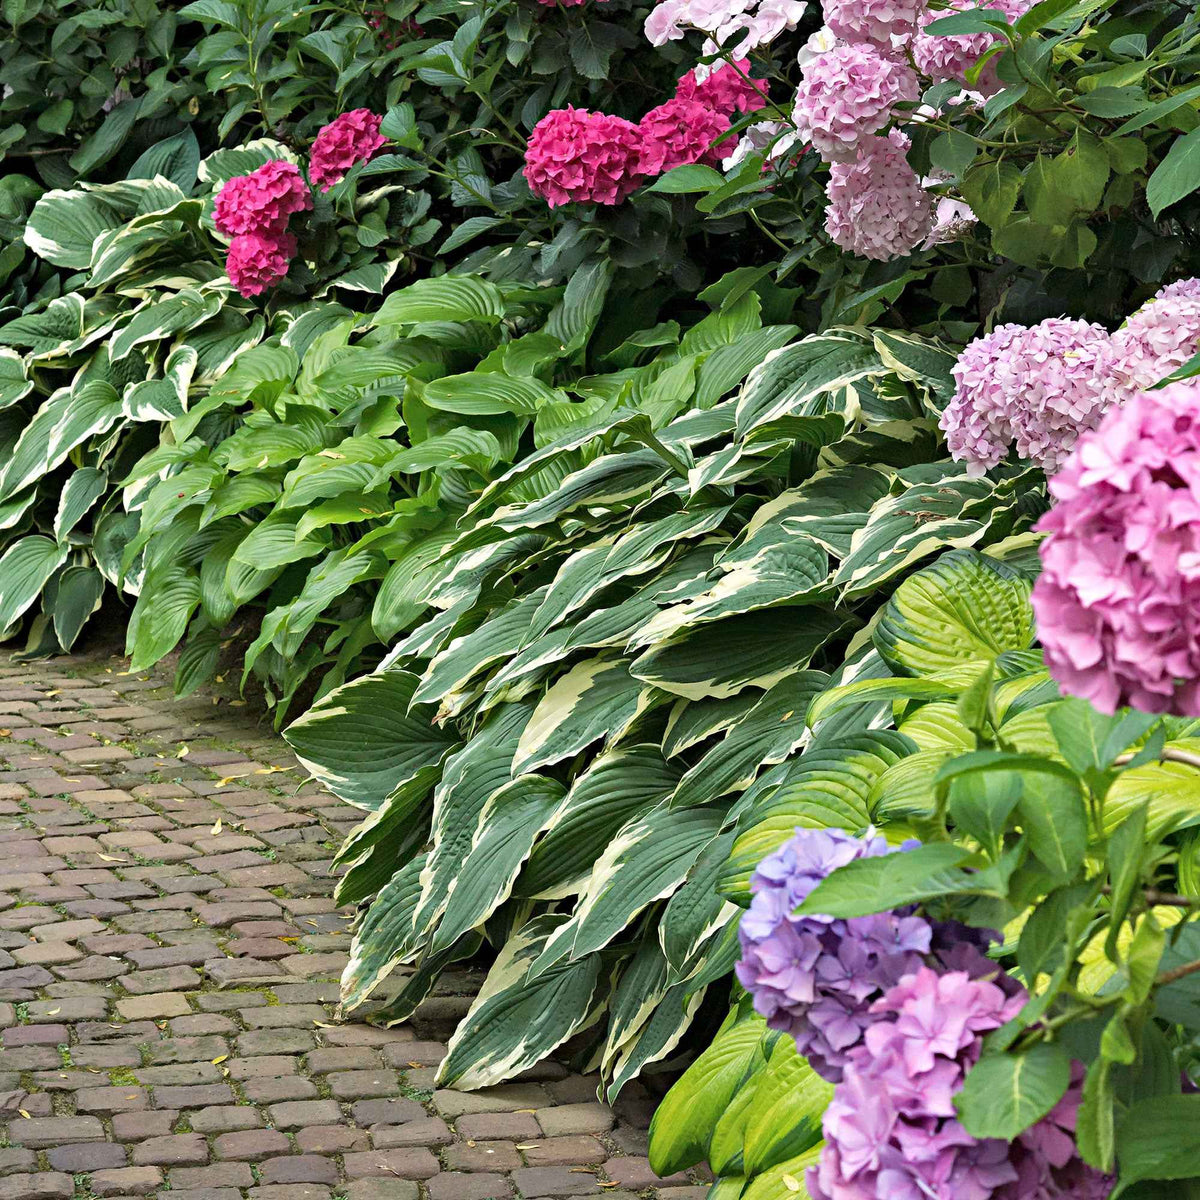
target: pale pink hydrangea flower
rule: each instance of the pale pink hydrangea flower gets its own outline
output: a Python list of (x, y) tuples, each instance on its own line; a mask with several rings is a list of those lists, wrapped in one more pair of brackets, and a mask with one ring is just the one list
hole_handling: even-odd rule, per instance
[(1131, 316), (1112, 338), (1115, 353), (1114, 374), (1117, 385), (1124, 397), (1158, 382), (1186, 363), (1200, 348), (1200, 294), (1190, 294), (1187, 285), (1196, 281), (1180, 281), (1169, 294), (1160, 293)]
[(823, 9), (828, 28), (836, 37), (848, 42), (873, 42), (890, 49), (896, 42), (904, 42), (913, 35), (919, 15), (926, 10), (924, 0), (824, 0)]
[(906, 64), (883, 54), (873, 45), (860, 43), (838, 46), (811, 59), (805, 69), (796, 97), (794, 118), (800, 137), (808, 141), (829, 162), (853, 162), (861, 143), (889, 123), (897, 102), (915, 101), (920, 94), (916, 76)]
[(825, 229), (836, 245), (857, 255), (883, 262), (909, 254), (928, 238), (933, 228), (933, 200), (905, 158), (909, 140), (895, 129), (886, 136), (867, 139), (853, 162), (834, 162), (830, 168)]
[(698, 102), (719, 113), (729, 115), (736, 112), (745, 113), (759, 110), (767, 104), (768, 81), (751, 77), (749, 73), (730, 63), (720, 63), (715, 69), (707, 70), (702, 79), (695, 68), (678, 80), (675, 99)]
[(641, 150), (638, 162), (638, 172), (645, 176), (657, 175), (681, 165), (698, 162), (714, 165), (720, 162), (723, 150), (712, 143), (731, 128), (729, 119), (701, 102), (676, 98), (654, 108), (644, 116), (638, 126), (641, 142)]
[[(1001, 39), (999, 34), (979, 33), (946, 36), (923, 32), (927, 26), (937, 20), (959, 11), (971, 11), (978, 7), (1000, 9), (1012, 24), (1030, 7), (1029, 0), (990, 0), (978, 5), (968, 0), (952, 0), (947, 9), (926, 9), (919, 21), (919, 30), (912, 40), (910, 49), (918, 71), (936, 81), (955, 79), (966, 84), (966, 72)], [(972, 86), (985, 97), (999, 90), (1001, 85), (995, 71), (994, 61), (990, 60)]]
[(644, 28), (647, 38), (656, 46), (682, 38), (687, 30), (694, 29), (709, 35), (704, 47), (706, 55), (725, 49), (738, 59), (743, 59), (755, 49), (768, 44), (785, 31), (795, 28), (807, 10), (807, 0), (662, 0), (647, 17)]
[(1096, 430), (1084, 434), (1050, 488), (1056, 502), (1037, 527), (1049, 535), (1040, 548), (1043, 570), (1033, 591), (1033, 606), (1048, 668), (1065, 691), (1085, 698), (1105, 714), (1128, 704), (1144, 711), (1200, 717), (1200, 383), (1189, 381), (1133, 395), (1123, 407), (1114, 407)]
[(297, 251), (296, 238), (290, 234), (276, 231), (252, 231), (236, 235), (228, 245), (226, 265), (228, 278), (243, 297), (252, 297), (258, 295), (284, 278)]
[(764, 156), (764, 172), (779, 160), (791, 155), (796, 158), (805, 151), (803, 146), (797, 150), (798, 138), (791, 125), (781, 121), (761, 121), (747, 127), (732, 150), (722, 161), (722, 168), (727, 171), (739, 166), (752, 154), (759, 153)]
[(1061, 466), (1081, 433), (1097, 426), (1117, 396), (1111, 382), (1113, 353), (1110, 338), (1102, 326), (1078, 320), (1052, 318), (1030, 328), (1008, 323), (968, 345), (953, 369), (956, 391), (940, 420), (953, 458), (967, 463), (969, 473), (978, 475), (1001, 461), (1013, 443), (1020, 457), (1031, 460), (1051, 474)]
[(383, 117), (365, 108), (345, 112), (320, 130), (310, 150), (309, 176), (313, 184), (325, 192), (345, 177), (346, 173), (358, 162), (369, 160), (388, 140), (379, 133)]
[(232, 178), (223, 185), (214, 202), (213, 219), (218, 230), (230, 236), (252, 233), (283, 232), (292, 214), (313, 208), (312, 196), (297, 166), (282, 160), (272, 160), (247, 175)]
[(827, 25), (809, 36), (797, 54), (797, 64), (804, 70), (812, 60), (820, 54), (833, 49), (842, 43)]
[(569, 107), (565, 109), (550, 111), (533, 129), (527, 147), (524, 174), (533, 193), (545, 199), (551, 208), (571, 202), (613, 205), (621, 202), (645, 180), (638, 167), (642, 138), (637, 126), (621, 117)]
[(1176, 281), (1161, 288), (1152, 299), (1158, 300), (1174, 298), (1195, 299), (1200, 299), (1200, 278), (1191, 278)]

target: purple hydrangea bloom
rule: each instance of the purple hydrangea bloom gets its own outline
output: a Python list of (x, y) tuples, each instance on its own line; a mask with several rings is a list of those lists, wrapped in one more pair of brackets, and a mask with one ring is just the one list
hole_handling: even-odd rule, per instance
[(866, 1029), (876, 1020), (870, 1005), (901, 978), (922, 966), (934, 933), (925, 918), (907, 914), (886, 913), (844, 920), (821, 915), (798, 918), (792, 914), (824, 877), (855, 859), (890, 854), (893, 848), (869, 828), (861, 839), (839, 829), (797, 829), (795, 836), (761, 862), (751, 881), (753, 900), (739, 927), (742, 956), (736, 968), (739, 980), (753, 996), (755, 1008), (773, 1028), (789, 1032), (814, 1069), (825, 1078), (837, 1082), (850, 1051), (861, 1042)]
[(953, 1099), (981, 1052), (983, 1035), (1012, 1019), (1027, 997), (1011, 980), (974, 978), (964, 971), (938, 972), (924, 965), (871, 1006), (876, 1019), (849, 1058), (823, 1121), (826, 1144), (807, 1181), (812, 1200), (1102, 1200), (1112, 1182), (1079, 1160), (1072, 1134), (1080, 1102), (1082, 1069), (1076, 1064), (1070, 1089), (1053, 1111), (1013, 1141), (973, 1138), (958, 1121)]

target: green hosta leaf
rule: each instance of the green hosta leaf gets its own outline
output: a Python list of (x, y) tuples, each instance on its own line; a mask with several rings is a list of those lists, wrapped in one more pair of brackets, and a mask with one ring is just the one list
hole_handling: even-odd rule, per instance
[(298, 515), (273, 512), (269, 517), (252, 528), (233, 553), (233, 562), (257, 571), (269, 570), (319, 554), (327, 549), (326, 544), (315, 537), (297, 540)]
[(90, 616), (100, 608), (105, 588), (105, 580), (98, 570), (89, 566), (71, 566), (64, 570), (58, 581), (52, 616), (55, 635), (64, 651), (70, 650)]
[(376, 808), (393, 791), (424, 768), (439, 763), (455, 743), (454, 737), (431, 726), (432, 711), (426, 705), (410, 710), (411, 699), (417, 685), (417, 677), (408, 672), (391, 670), (365, 677), (328, 693), (284, 732), (286, 740), (313, 775), (348, 803), (367, 809)]
[(559, 822), (537, 843), (513, 890), (517, 896), (554, 899), (582, 891), (596, 861), (623, 825), (657, 807), (674, 790), (681, 771), (666, 762), (657, 746), (637, 745), (626, 748), (609, 750), (597, 756), (586, 771), (573, 781)]
[(449, 898), (431, 945), (435, 953), (450, 946), (465, 932), (486, 920), (511, 894), (513, 884), (541, 828), (554, 823), (555, 815), (562, 812), (565, 789), (557, 781), (534, 775), (521, 775), (491, 794), (480, 813), (477, 832), (471, 850), (461, 865), (456, 885)]
[(180, 699), (191, 694), (211, 679), (220, 660), (222, 635), (220, 631), (207, 625), (202, 618), (200, 622), (194, 622), (189, 631), (186, 642), (180, 654), (174, 681), (175, 698)]
[(708, 697), (729, 697), (750, 686), (768, 688), (793, 672), (805, 668), (818, 649), (843, 626), (842, 618), (823, 609), (782, 607), (728, 618), (686, 630), (653, 647), (635, 660), (630, 670), (636, 677), (668, 692), (694, 700)]
[(127, 631), (126, 648), (132, 659), (131, 670), (141, 670), (156, 663), (178, 643), (186, 631), (189, 622), (200, 601), (200, 580), (196, 571), (181, 565), (168, 565), (150, 573), (143, 585)]
[(706, 803), (733, 792), (743, 792), (754, 780), (761, 768), (782, 761), (796, 751), (807, 737), (806, 715), (810, 703), (830, 678), (822, 672), (803, 671), (788, 676), (772, 687), (683, 778), (671, 799), (672, 807)]
[(22, 356), (10, 350), (0, 348), (0, 410), (8, 408), (22, 399), (33, 389), (34, 383), (28, 377)]
[(236, 515), (252, 508), (270, 504), (280, 495), (281, 485), (264, 474), (248, 473), (232, 477), (213, 489), (211, 497), (205, 504), (201, 514), (200, 523), (201, 528), (225, 517)]
[(92, 507), (105, 493), (108, 481), (107, 472), (96, 467), (82, 467), (73, 472), (62, 489), (53, 526), (54, 538), (60, 542), (73, 530)]
[(600, 957), (592, 954), (577, 961), (559, 963), (538, 977), (530, 978), (527, 971), (566, 916), (552, 913), (533, 920), (506, 943), (474, 1003), (451, 1040), (437, 1078), (441, 1084), (469, 1090), (492, 1084), (533, 1066), (596, 1017), (603, 990)]
[(373, 319), (375, 324), (382, 325), (445, 321), (477, 321), (489, 324), (497, 323), (504, 314), (503, 296), (494, 284), (475, 276), (447, 276), (421, 280), (390, 295)]
[(901, 584), (887, 604), (873, 637), (876, 647), (889, 666), (907, 674), (923, 675), (973, 662), (994, 660), (1001, 652), (1025, 650), (1034, 643), (1033, 615), (1029, 604), (1030, 582), (1004, 563), (969, 550), (951, 551)]
[(444, 377), (426, 385), (421, 393), (423, 400), (434, 408), (464, 415), (481, 416), (509, 413), (533, 417), (543, 405), (564, 399), (561, 394), (533, 377), (513, 378), (504, 374), (479, 372)]
[(557, 681), (540, 701), (523, 734), (513, 764), (514, 773), (526, 773), (567, 758), (603, 736), (610, 744), (618, 739), (640, 715), (660, 698), (655, 689), (632, 677), (625, 662), (597, 659), (582, 661)]
[(5, 629), (14, 624), (36, 600), (51, 577), (66, 560), (68, 551), (53, 540), (39, 535), (31, 535), (11, 544), (0, 559), (0, 629)]
[(833, 1087), (819, 1076), (798, 1053), (793, 1039), (785, 1036), (776, 1043), (769, 1058), (766, 1072), (760, 1077), (745, 1124), (743, 1161), (746, 1174), (753, 1177), (807, 1151), (821, 1139), (821, 1117), (833, 1093)]
[(985, 1054), (969, 1072), (961, 1090), (954, 1100), (960, 1119), (967, 1132), (979, 1138), (998, 1138), (1010, 1141), (1049, 1112), (1063, 1096), (1070, 1081), (1071, 1058), (1058, 1042), (1039, 1042), (1024, 1052), (1008, 1054)]
[(161, 176), (169, 180), (185, 192), (189, 192), (196, 182), (200, 159), (199, 144), (194, 132), (190, 129), (156, 143), (141, 154), (127, 172), (129, 178), (151, 178)]
[(656, 1174), (666, 1176), (694, 1165), (706, 1157), (710, 1134), (718, 1119), (726, 1110), (742, 1082), (750, 1073), (767, 1030), (764, 1019), (755, 1015), (736, 1023), (726, 1025), (664, 1097), (652, 1119), (649, 1138), (649, 1160)]
[(350, 491), (361, 493), (374, 491), (388, 481), (391, 463), (396, 454), (395, 443), (371, 437), (351, 437), (335, 445), (303, 458), (287, 475), (279, 502), (279, 508), (309, 507), (317, 501)]

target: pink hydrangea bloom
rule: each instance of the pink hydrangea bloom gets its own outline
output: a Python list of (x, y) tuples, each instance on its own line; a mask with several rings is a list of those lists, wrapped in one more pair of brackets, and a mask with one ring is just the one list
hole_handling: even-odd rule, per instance
[(806, 66), (797, 92), (794, 117), (800, 137), (808, 141), (828, 162), (853, 161), (862, 142), (887, 124), (898, 101), (916, 101), (919, 95), (918, 79), (905, 63), (886, 56), (869, 43), (837, 46), (812, 58)]
[(1107, 331), (1101, 326), (1077, 320), (1053, 318), (1029, 328), (1013, 324), (1000, 325), (991, 334), (969, 343), (953, 369), (956, 390), (940, 421), (953, 457), (968, 464), (969, 473), (980, 474), (1000, 462), (1013, 442), (1020, 457), (1032, 460), (1050, 473), (1058, 469), (1082, 432), (1096, 427), (1117, 395), (1111, 383), (1112, 347)]
[(642, 139), (639, 127), (621, 117), (569, 107), (549, 112), (533, 129), (527, 147), (524, 174), (533, 193), (545, 199), (551, 208), (570, 202), (616, 205), (644, 182), (638, 166)]
[(871, 1007), (877, 1020), (865, 1030), (863, 1043), (850, 1051), (848, 1065), (822, 1120), (826, 1140), (817, 1165), (808, 1171), (807, 1184), (813, 1200), (1079, 1200), (1106, 1195), (1104, 1178), (1080, 1161), (1069, 1131), (1080, 1103), (1082, 1070), (1076, 1067), (1071, 1088), (1052, 1112), (1010, 1143), (999, 1139), (975, 1139), (958, 1121), (953, 1099), (982, 1052), (983, 1035), (1010, 1020), (1027, 999), (1021, 990), (959, 971), (940, 972), (923, 967), (903, 978)]
[(234, 237), (228, 246), (226, 265), (228, 277), (240, 294), (246, 297), (256, 296), (283, 279), (288, 272), (290, 261), (297, 251), (296, 239), (288, 233), (270, 231), (241, 233)]
[(1200, 716), (1200, 384), (1190, 381), (1133, 395), (1124, 406), (1112, 408), (1098, 428), (1085, 434), (1049, 488), (1057, 502), (1037, 526), (1049, 535), (1040, 550), (1043, 570), (1033, 591), (1033, 605), (1048, 668), (1066, 692), (1084, 697), (1105, 714), (1127, 704), (1145, 711)]
[(292, 214), (313, 208), (311, 193), (296, 165), (282, 160), (271, 160), (248, 175), (231, 178), (223, 185), (214, 202), (213, 219), (218, 230), (230, 236), (252, 233), (283, 232)]
[(833, 242), (849, 252), (882, 262), (909, 254), (930, 236), (934, 223), (932, 198), (906, 160), (908, 139), (895, 129), (886, 136), (867, 139), (853, 162), (834, 162), (830, 168), (825, 227)]
[(1157, 300), (1173, 298), (1200, 299), (1200, 278), (1190, 278), (1176, 281), (1161, 288), (1155, 295), (1153, 299)]
[(698, 82), (696, 70), (689, 71), (678, 82), (675, 99), (701, 103), (718, 113), (729, 115), (737, 112), (746, 113), (759, 110), (767, 104), (768, 81), (751, 77), (749, 73), (732, 64), (722, 63)]
[(918, 17), (925, 9), (924, 0), (824, 0), (823, 9), (828, 28), (837, 37), (847, 42), (873, 42), (890, 49), (894, 42), (906, 40), (914, 32)]
[(638, 126), (642, 145), (637, 169), (644, 176), (654, 176), (684, 164), (699, 162), (715, 165), (720, 162), (726, 147), (713, 145), (714, 141), (730, 128), (730, 118), (698, 101), (675, 98), (654, 108), (644, 116)]
[[(970, 11), (978, 7), (1001, 9), (1010, 22), (1015, 22), (1030, 6), (1028, 0), (988, 0), (980, 5), (967, 0), (952, 0), (946, 9), (925, 9), (919, 20), (920, 28), (909, 47), (918, 71), (936, 81), (955, 79), (967, 84), (966, 72), (978, 62), (982, 56), (1000, 40), (999, 35), (980, 33), (945, 36), (923, 32), (928, 25), (957, 11)], [(986, 96), (998, 91), (1001, 85), (995, 71), (994, 61), (990, 60), (971, 87)]]
[(310, 150), (309, 176), (314, 186), (319, 186), (324, 193), (342, 179), (356, 163), (370, 159), (388, 140), (379, 133), (383, 117), (364, 108), (344, 112), (332, 122), (320, 130)]
[(1200, 295), (1190, 294), (1186, 285), (1195, 281), (1181, 281), (1169, 295), (1160, 293), (1131, 316), (1112, 338), (1115, 355), (1113, 370), (1117, 385), (1124, 397), (1158, 382), (1188, 361), (1200, 348)]

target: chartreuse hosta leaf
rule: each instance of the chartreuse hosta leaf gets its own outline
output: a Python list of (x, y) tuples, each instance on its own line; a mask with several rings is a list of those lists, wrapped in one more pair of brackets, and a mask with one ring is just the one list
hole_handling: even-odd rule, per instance
[(805, 1183), (807, 1171), (818, 1163), (822, 1145), (817, 1145), (803, 1153), (776, 1166), (751, 1180), (742, 1195), (741, 1200), (810, 1200), (810, 1194)]
[(1147, 834), (1156, 838), (1172, 827), (1189, 827), (1200, 824), (1200, 738), (1192, 737), (1167, 742), (1158, 760), (1127, 769), (1119, 774), (1106, 795), (1103, 816), (1105, 832), (1111, 832), (1142, 805), (1147, 805)]
[(833, 1092), (833, 1086), (821, 1078), (798, 1053), (793, 1038), (784, 1036), (776, 1042), (770, 1054), (766, 1070), (758, 1079), (753, 1101), (746, 1115), (743, 1137), (743, 1169), (748, 1176), (756, 1176), (807, 1151), (821, 1140), (821, 1118)]
[(706, 1158), (711, 1132), (743, 1083), (756, 1069), (765, 1066), (762, 1050), (766, 1028), (765, 1020), (753, 1013), (740, 1019), (735, 1009), (709, 1045), (663, 1098), (652, 1120), (649, 1137), (649, 1160), (656, 1175), (666, 1176), (694, 1165)]
[(545, 914), (528, 923), (505, 943), (483, 986), (452, 1039), (438, 1075), (439, 1083), (467, 1090), (498, 1082), (534, 1065), (577, 1032), (588, 1027), (602, 1014), (601, 955), (591, 953), (577, 960), (561, 962), (535, 977), (529, 974), (529, 966), (540, 956), (548, 940), (567, 919), (565, 914)]
[(423, 769), (438, 762), (455, 746), (456, 738), (431, 726), (432, 711), (427, 705), (409, 709), (418, 678), (406, 671), (391, 670), (368, 676), (330, 692), (285, 731), (285, 736), (298, 757), (316, 778), (349, 803), (364, 808), (377, 808), (391, 792)]
[(960, 550), (948, 553), (901, 584), (886, 607), (875, 633), (875, 645), (885, 660), (899, 673), (925, 675), (966, 663), (991, 660), (1005, 652), (1027, 650), (1034, 642), (1033, 614), (1029, 601), (1031, 586), (1029, 579), (1001, 562), (972, 551)]

